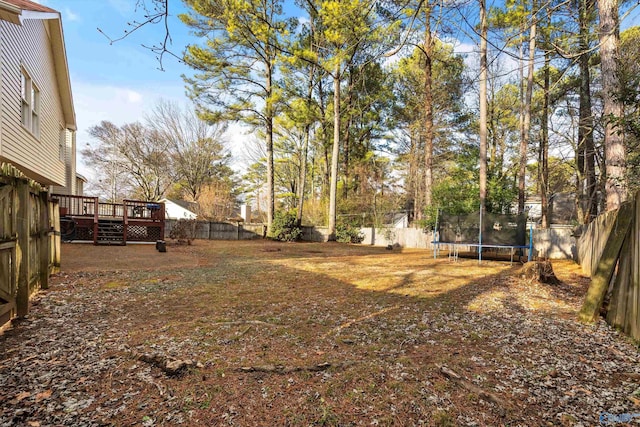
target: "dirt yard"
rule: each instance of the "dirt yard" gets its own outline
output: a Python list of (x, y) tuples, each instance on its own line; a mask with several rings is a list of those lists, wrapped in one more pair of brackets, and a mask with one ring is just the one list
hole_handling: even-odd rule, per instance
[(31, 314), (0, 336), (0, 426), (145, 426), (164, 425), (205, 426), (226, 425), (249, 426), (369, 425), (394, 426), (479, 426), (598, 425), (602, 417), (640, 412), (640, 366), (637, 347), (602, 322), (590, 327), (574, 321), (588, 282), (570, 262), (553, 263), (560, 285), (531, 284), (520, 276), (521, 265), (490, 261), (435, 259), (428, 252), (331, 244), (196, 241), (193, 246), (168, 246), (168, 253), (158, 253), (153, 246), (101, 247), (76, 244), (63, 245), (63, 269), (34, 300)]

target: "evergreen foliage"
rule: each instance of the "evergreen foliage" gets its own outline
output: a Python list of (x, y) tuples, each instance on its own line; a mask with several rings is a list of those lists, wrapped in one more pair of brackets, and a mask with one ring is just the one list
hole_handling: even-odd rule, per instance
[(337, 224), (336, 231), (336, 241), (344, 243), (361, 243), (364, 239), (364, 235), (361, 230), (356, 221), (351, 220), (351, 221), (344, 219), (340, 219)]
[(298, 241), (302, 235), (302, 230), (297, 224), (295, 211), (291, 211), (277, 210), (275, 213), (273, 222), (267, 237), (280, 241), (289, 242)]
[[(290, 3), (279, 0), (184, 0), (189, 12), (180, 17), (200, 39), (186, 48), (184, 60), (195, 72), (184, 79), (201, 116), (211, 122), (243, 122), (263, 144), (245, 176), (248, 197), (271, 222), (275, 209), (296, 209), (297, 225), (303, 220), (328, 226), (335, 239), (338, 214), (357, 215), (378, 226), (390, 212), (409, 211), (411, 220), (426, 227), (433, 223), (437, 208), (460, 213), (476, 210), (481, 202), (488, 212), (504, 212), (524, 207), (525, 197), (539, 196), (544, 213), (556, 191), (576, 193), (577, 220), (587, 222), (605, 207), (606, 196), (614, 208), (625, 197), (626, 185), (640, 186), (638, 83), (637, 27), (626, 30), (619, 41), (620, 20), (632, 5), (614, 0), (572, 0), (566, 3), (513, 0), (493, 5), (488, 12), (488, 32), (484, 38), (485, 26), (479, 24), (487, 2), (463, 5), (416, 0), (398, 3), (367, 0), (300, 0), (293, 15)], [(477, 67), (477, 47), (463, 52), (451, 42), (461, 31), (471, 35), (462, 42), (490, 47)]]

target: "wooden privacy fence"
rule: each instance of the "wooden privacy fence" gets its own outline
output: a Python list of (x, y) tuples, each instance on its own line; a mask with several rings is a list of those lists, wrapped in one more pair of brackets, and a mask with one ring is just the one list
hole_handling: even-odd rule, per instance
[(4, 165), (0, 174), (0, 327), (14, 317), (28, 314), (30, 296), (39, 289), (46, 289), (48, 285), (48, 276), (60, 266), (59, 247), (54, 244), (57, 237), (55, 232), (56, 206), (48, 201), (48, 192), (29, 180), (20, 176), (19, 172)]
[[(194, 234), (191, 238), (207, 240), (247, 240), (262, 237), (263, 229), (262, 224), (249, 224), (208, 221), (203, 221), (199, 220), (195, 221)], [(186, 221), (182, 220), (167, 219), (165, 222), (165, 234), (171, 236), (179, 221)]]
[(576, 243), (578, 254), (578, 260), (585, 275), (593, 276), (605, 246), (613, 229), (613, 226), (618, 216), (618, 210), (603, 213), (597, 217), (586, 227), (578, 238)]
[[(192, 238), (207, 240), (248, 240), (262, 238), (266, 229), (266, 224), (249, 224), (237, 222), (236, 223), (226, 222), (197, 220), (195, 223), (195, 229)], [(328, 227), (302, 226), (302, 240), (312, 242), (326, 242), (328, 239)], [(168, 219), (165, 222), (165, 231), (167, 236), (172, 236), (172, 232), (182, 220)]]
[(600, 216), (590, 224), (578, 241), (578, 251), (583, 270), (592, 276), (592, 281), (579, 317), (584, 321), (593, 321), (597, 318), (604, 304), (607, 322), (611, 325), (617, 327), (636, 340), (640, 340), (640, 191), (632, 200), (623, 204), (619, 209)]

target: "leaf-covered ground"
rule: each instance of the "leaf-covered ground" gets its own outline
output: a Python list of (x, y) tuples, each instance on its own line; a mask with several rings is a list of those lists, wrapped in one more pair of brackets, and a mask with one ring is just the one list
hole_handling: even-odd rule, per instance
[(194, 246), (169, 246), (167, 253), (157, 253), (153, 246), (102, 247), (73, 244), (63, 246), (63, 272), (52, 278), (50, 289), (35, 296), (30, 316), (17, 322), (0, 337), (0, 426), (163, 425), (207, 426), (220, 425), (256, 426), (359, 425), (477, 425), (481, 426), (598, 425), (602, 413), (620, 414), (640, 412), (640, 368), (637, 347), (602, 322), (592, 327), (574, 321), (588, 282), (571, 262), (554, 262), (554, 270), (563, 283), (556, 286), (531, 283), (520, 276), (520, 265), (492, 261), (433, 259), (429, 252), (329, 244), (197, 241)]

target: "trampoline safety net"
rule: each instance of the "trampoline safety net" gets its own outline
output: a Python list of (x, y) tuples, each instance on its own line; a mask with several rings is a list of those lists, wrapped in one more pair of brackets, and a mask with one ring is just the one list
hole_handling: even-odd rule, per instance
[[(484, 215), (484, 226), (482, 236), (482, 245), (488, 245), (521, 246), (526, 246), (526, 215), (496, 214), (488, 213)], [(479, 225), (480, 221), (479, 212), (469, 214), (457, 215), (453, 215), (440, 212), (438, 219), (438, 224), (437, 228), (440, 243), (458, 243), (479, 244)]]

